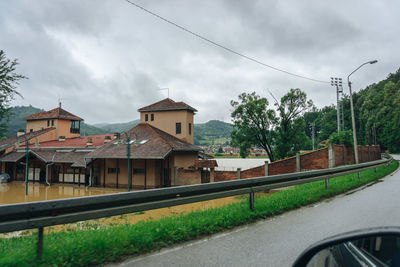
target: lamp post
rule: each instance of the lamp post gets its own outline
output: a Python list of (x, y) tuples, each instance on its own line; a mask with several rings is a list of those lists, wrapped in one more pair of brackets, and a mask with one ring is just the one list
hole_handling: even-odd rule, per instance
[[(131, 184), (131, 174), (130, 157), (130, 152), (131, 146), (130, 148), (131, 142), (131, 141), (130, 137), (127, 132), (124, 132), (124, 134), (126, 138), (127, 151), (128, 169), (128, 192), (130, 192)], [(137, 136), (134, 132), (130, 133), (133, 134), (135, 138), (134, 138), (133, 142), (135, 142), (136, 144)]]
[[(25, 177), (25, 194), (27, 197), (28, 193), (28, 172), (29, 154), (29, 142), (28, 138), (24, 135), (23, 136), (25, 140), (25, 156), (26, 160)], [(19, 145), (19, 142), (17, 137), (16, 145)]]
[(377, 60), (371, 60), (373, 61), (369, 61), (362, 64), (352, 72), (348, 75), (347, 79), (349, 88), (350, 96), (350, 104), (352, 121), (353, 137), (354, 149), (355, 159), (355, 163), (357, 164), (359, 163), (358, 152), (358, 147), (356, 135), (356, 131), (355, 120), (353, 102), (352, 95), (351, 84), (350, 79), (349, 81), (350, 76), (363, 66), (367, 64), (374, 64), (378, 62)]

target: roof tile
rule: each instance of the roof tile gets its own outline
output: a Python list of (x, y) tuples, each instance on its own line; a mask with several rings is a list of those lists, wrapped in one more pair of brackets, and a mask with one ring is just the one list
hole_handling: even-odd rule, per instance
[(138, 109), (139, 113), (140, 112), (162, 111), (179, 110), (190, 110), (194, 112), (198, 111), (194, 108), (183, 102), (176, 102), (169, 98), (165, 99), (150, 105)]
[(39, 112), (31, 115), (24, 118), (23, 119), (28, 121), (31, 120), (53, 119), (61, 119), (72, 120), (83, 121), (83, 119), (59, 107), (49, 111)]

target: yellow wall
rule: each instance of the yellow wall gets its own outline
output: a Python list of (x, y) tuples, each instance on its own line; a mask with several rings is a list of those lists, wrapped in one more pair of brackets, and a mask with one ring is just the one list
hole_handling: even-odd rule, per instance
[[(193, 144), (194, 140), (194, 129), (193, 125), (194, 121), (194, 114), (192, 111), (184, 110), (176, 110), (174, 111), (167, 111), (145, 112), (141, 112), (140, 119), (141, 123), (148, 123), (153, 126), (162, 130), (176, 137), (192, 144)], [(176, 123), (181, 122), (181, 134), (176, 134)], [(190, 136), (189, 134), (188, 125), (190, 122), (192, 126), (192, 131)], [(145, 121), (145, 114), (148, 114), (148, 121)], [(154, 121), (151, 121), (151, 114), (154, 114)]]
[(70, 133), (70, 120), (54, 119), (54, 126), (52, 126), (51, 121), (52, 121), (50, 118), (50, 126), (47, 126), (47, 119), (43, 120), (39, 120), (27, 121), (26, 127), (26, 131), (28, 134), (31, 130), (36, 131), (48, 128), (55, 127), (56, 129), (56, 133), (55, 139), (51, 139), (53, 140), (57, 139), (61, 136), (65, 136), (67, 138), (79, 137), (80, 135), (81, 134)]
[(26, 133), (28, 133), (32, 131), (37, 131), (48, 128), (55, 127), (56, 127), (56, 121), (54, 118), (54, 126), (51, 126), (51, 119), (50, 122), (50, 126), (47, 126), (47, 121), (49, 120), (39, 120), (27, 121), (26, 126)]

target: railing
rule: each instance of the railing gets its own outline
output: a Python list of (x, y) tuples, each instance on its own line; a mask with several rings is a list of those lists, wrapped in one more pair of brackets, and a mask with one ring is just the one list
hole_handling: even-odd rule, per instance
[(43, 227), (69, 223), (148, 210), (214, 199), (249, 193), (249, 201), (250, 209), (254, 209), (254, 193), (262, 191), (321, 180), (325, 180), (327, 187), (329, 179), (334, 177), (357, 172), (373, 168), (389, 164), (393, 159), (389, 157), (385, 159), (355, 165), (343, 166), (327, 169), (302, 172), (229, 181), (174, 187), (122, 193), (85, 197), (5, 205), (0, 205), (0, 233), (29, 229), (38, 228), (37, 257), (41, 257), (43, 249)]

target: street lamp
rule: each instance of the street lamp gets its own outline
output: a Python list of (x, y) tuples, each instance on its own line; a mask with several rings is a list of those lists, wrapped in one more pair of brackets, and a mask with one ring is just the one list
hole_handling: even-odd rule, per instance
[(367, 64), (374, 64), (378, 62), (377, 60), (371, 60), (373, 61), (369, 61), (362, 64), (352, 72), (347, 77), (350, 95), (350, 101), (351, 113), (352, 121), (353, 137), (354, 149), (355, 159), (355, 163), (357, 164), (359, 163), (358, 154), (358, 147), (356, 135), (356, 130), (354, 113), (353, 102), (352, 96), (351, 83), (349, 79), (352, 74), (354, 73), (363, 66)]
[[(131, 175), (130, 158), (130, 147), (131, 143), (135, 143), (136, 144), (137, 137), (136, 133), (132, 132), (128, 135), (127, 131), (126, 133), (125, 131), (124, 134), (126, 139), (127, 151), (128, 169), (128, 192), (130, 192), (131, 184)], [(133, 133), (134, 136), (134, 140), (131, 141), (130, 137)]]
[[(29, 154), (29, 141), (25, 134), (23, 136), (25, 140), (25, 154), (26, 160), (25, 177), (25, 194), (27, 197), (28, 193), (28, 172)], [(17, 140), (16, 145), (18, 145), (19, 144), (18, 137)]]

